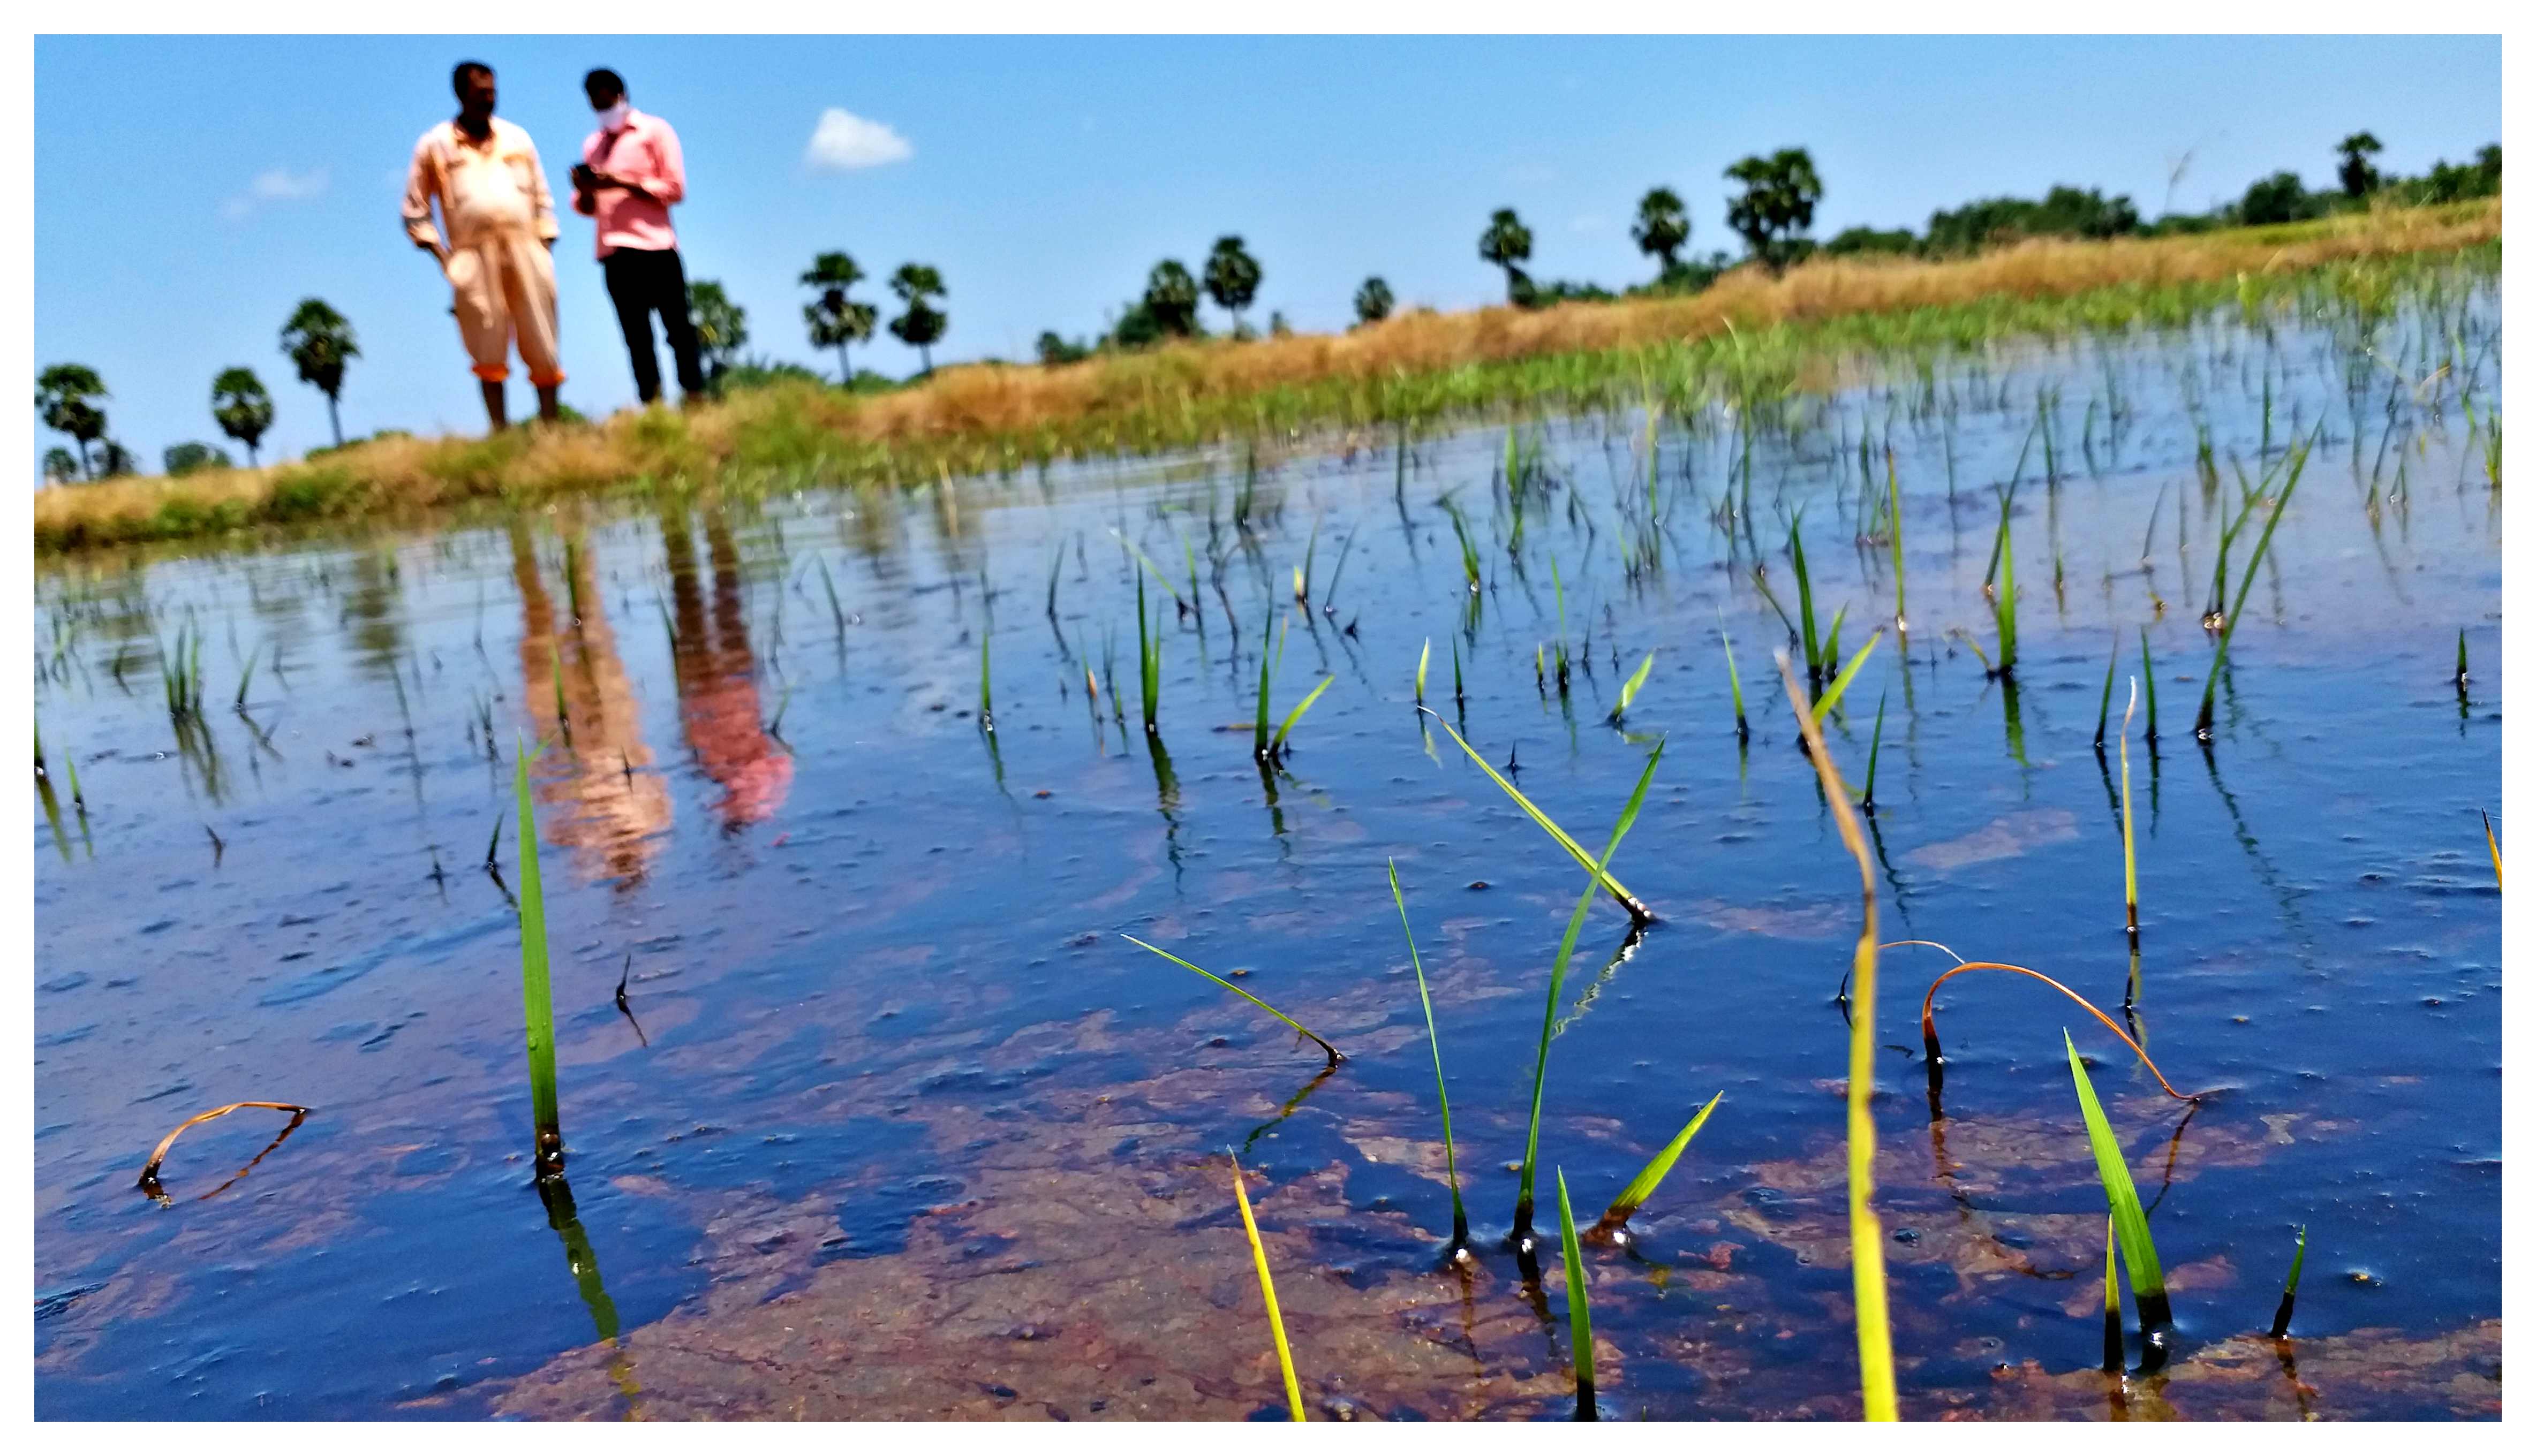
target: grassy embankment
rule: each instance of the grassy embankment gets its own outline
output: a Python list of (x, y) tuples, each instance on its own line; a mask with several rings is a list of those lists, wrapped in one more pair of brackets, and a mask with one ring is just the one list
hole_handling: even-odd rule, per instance
[(495, 437), (367, 442), (311, 462), (168, 477), (133, 477), (43, 490), (33, 500), (37, 551), (199, 536), (328, 519), (408, 518), (472, 501), (708, 487), (753, 491), (816, 484), (906, 484), (1061, 460), (1358, 431), (1380, 443), (1452, 416), (1511, 406), (1574, 410), (1650, 402), (1680, 415), (1713, 399), (1821, 385), (1856, 354), (1968, 348), (2018, 336), (2181, 324), (2221, 305), (2267, 308), (2320, 269), (2342, 270), (2351, 288), (2375, 291), (2386, 271), (2499, 243), (2499, 200), (2153, 240), (2033, 241), (1961, 261), (1851, 259), (1809, 262), (1779, 278), (1742, 269), (1695, 296), (1399, 317), (1342, 335), (1181, 345), (1053, 368), (1025, 365), (948, 366), (920, 385), (872, 397), (794, 383), (746, 392), (690, 412), (629, 411), (594, 424), (514, 430)]

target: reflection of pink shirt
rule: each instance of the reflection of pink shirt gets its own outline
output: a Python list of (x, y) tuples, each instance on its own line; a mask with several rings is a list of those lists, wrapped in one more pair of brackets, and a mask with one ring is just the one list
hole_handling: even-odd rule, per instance
[(641, 184), (649, 196), (623, 188), (608, 188), (576, 196), (574, 209), (597, 222), (597, 257), (603, 259), (619, 247), (656, 251), (673, 249), (676, 245), (667, 207), (684, 199), (683, 158), (676, 134), (665, 120), (630, 108), (625, 126), (616, 132), (595, 131), (585, 142), (582, 160), (592, 167)]

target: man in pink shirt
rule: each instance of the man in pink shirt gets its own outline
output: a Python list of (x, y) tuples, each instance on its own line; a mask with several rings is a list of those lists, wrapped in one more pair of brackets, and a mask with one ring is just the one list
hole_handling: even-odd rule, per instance
[(664, 119), (632, 109), (621, 77), (603, 67), (587, 73), (584, 92), (600, 122), (585, 143), (582, 162), (573, 169), (574, 210), (596, 221), (596, 248), (628, 348), (639, 396), (647, 406), (660, 398), (661, 379), (650, 315), (659, 311), (686, 402), (695, 403), (706, 390), (697, 339), (689, 315), (684, 273), (667, 210), (685, 197), (683, 163), (677, 136)]

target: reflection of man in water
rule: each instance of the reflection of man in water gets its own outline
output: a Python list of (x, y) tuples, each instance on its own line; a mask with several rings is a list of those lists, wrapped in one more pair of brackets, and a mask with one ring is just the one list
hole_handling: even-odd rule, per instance
[[(574, 577), (565, 600), (578, 600), (582, 616), (558, 622), (554, 600), (543, 586), (528, 527), (516, 520), (511, 529), (515, 580), (523, 607), (522, 701), (539, 735), (552, 744), (534, 781), (539, 800), (569, 810), (544, 819), (541, 828), (548, 843), (575, 849), (581, 871), (589, 878), (614, 878), (623, 886), (640, 881), (673, 816), (670, 797), (641, 733), (641, 710), (617, 653), (590, 551), (568, 552), (567, 567)], [(559, 665), (569, 726), (569, 744), (555, 718), (555, 680)], [(568, 769), (560, 779), (545, 777), (560, 765)]]
[[(496, 94), (493, 71), (479, 62), (463, 62), (452, 75), (461, 109), (453, 120), (435, 125), (418, 140), (412, 157), (401, 214), (414, 245), (435, 255), (452, 288), (455, 314), (480, 387), (491, 429), (507, 426), (504, 387), (513, 340), (539, 397), (539, 417), (550, 422), (558, 417), (559, 363), (555, 286), (550, 249), (559, 229), (537, 150), (524, 130), (493, 115)], [(440, 224), (432, 222), (433, 203), (439, 207)]]
[(793, 770), (791, 757), (766, 731), (743, 609), (740, 563), (722, 510), (705, 511), (705, 528), (712, 569), (711, 613), (707, 611), (688, 520), (665, 511), (659, 519), (672, 586), (676, 675), (686, 735), (703, 771), (725, 791), (716, 808), (729, 831), (769, 818), (785, 799)]

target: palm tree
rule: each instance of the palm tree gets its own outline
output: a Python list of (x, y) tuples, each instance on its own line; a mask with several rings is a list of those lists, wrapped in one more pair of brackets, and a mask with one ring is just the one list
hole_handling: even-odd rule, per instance
[(688, 303), (692, 326), (711, 381), (718, 382), (737, 356), (737, 351), (747, 343), (746, 310), (731, 300), (718, 281), (697, 279), (688, 285)]
[(300, 380), (319, 389), (328, 400), (330, 422), (337, 448), (344, 444), (339, 409), (340, 395), (347, 362), (360, 354), (349, 321), (319, 298), (303, 298), (281, 331), (282, 351), (294, 362)]
[(71, 437), (78, 448), (83, 475), (95, 479), (95, 469), (90, 454), (91, 443), (103, 438), (107, 425), (105, 413), (94, 401), (110, 398), (100, 376), (91, 366), (70, 363), (48, 366), (39, 374), (34, 405), (46, 426)]
[(813, 348), (834, 348), (839, 351), (842, 386), (851, 389), (853, 380), (848, 346), (870, 338), (878, 318), (874, 306), (851, 300), (847, 290), (865, 277), (862, 271), (851, 256), (841, 250), (819, 253), (811, 269), (799, 277), (801, 285), (820, 290), (817, 299), (804, 306), (803, 314)]
[(901, 343), (919, 348), (924, 372), (930, 374), (929, 345), (939, 340), (947, 329), (947, 315), (931, 307), (929, 299), (948, 295), (938, 271), (928, 265), (907, 263), (895, 272), (889, 285), (906, 310), (889, 324), (890, 331)]
[(257, 463), (256, 453), (261, 436), (271, 427), (275, 412), (271, 398), (258, 377), (246, 366), (232, 366), (221, 372), (213, 382), (211, 400), (213, 416), (224, 434), (241, 442), (249, 453), (251, 467)]
[(42, 463), (45, 481), (52, 483), (64, 483), (78, 478), (82, 471), (81, 460), (70, 451), (57, 446), (46, 450)]
[(1479, 243), (1479, 255), (1488, 263), (1504, 269), (1507, 273), (1509, 301), (1518, 301), (1528, 291), (1529, 282), (1518, 265), (1530, 258), (1534, 236), (1511, 208), (1500, 208), (1494, 212)]
[(1163, 333), (1187, 338), (1195, 332), (1199, 292), (1197, 284), (1182, 264), (1173, 259), (1166, 259), (1156, 265), (1150, 274), (1142, 301), (1147, 312)]
[(2339, 177), (2346, 195), (2353, 198), (2363, 197), (2378, 188), (2379, 177), (2370, 158), (2383, 150), (2381, 143), (2369, 131), (2360, 131), (2345, 137), (2336, 149), (2341, 159)]
[(1386, 282), (1377, 275), (1366, 279), (1355, 295), (1354, 303), (1359, 322), (1366, 324), (1379, 322), (1388, 316), (1394, 304), (1393, 293)]
[(1677, 267), (1677, 254), (1686, 244), (1691, 232), (1690, 219), (1680, 197), (1670, 188), (1659, 186), (1648, 191), (1640, 202), (1631, 236), (1641, 251), (1661, 260), (1660, 278), (1671, 275)]
[(1749, 252), (1775, 275), (1783, 272), (1799, 253), (1802, 233), (1809, 226), (1823, 188), (1807, 152), (1802, 148), (1788, 148), (1767, 157), (1749, 156), (1726, 169), (1725, 176), (1745, 186), (1743, 194), (1730, 202), (1728, 224), (1745, 239)]
[(1233, 315), (1236, 334), (1242, 329), (1241, 315), (1254, 299), (1263, 276), (1261, 266), (1246, 250), (1242, 239), (1236, 235), (1226, 235), (1217, 240), (1204, 268), (1204, 285), (1207, 294), (1220, 306)]

